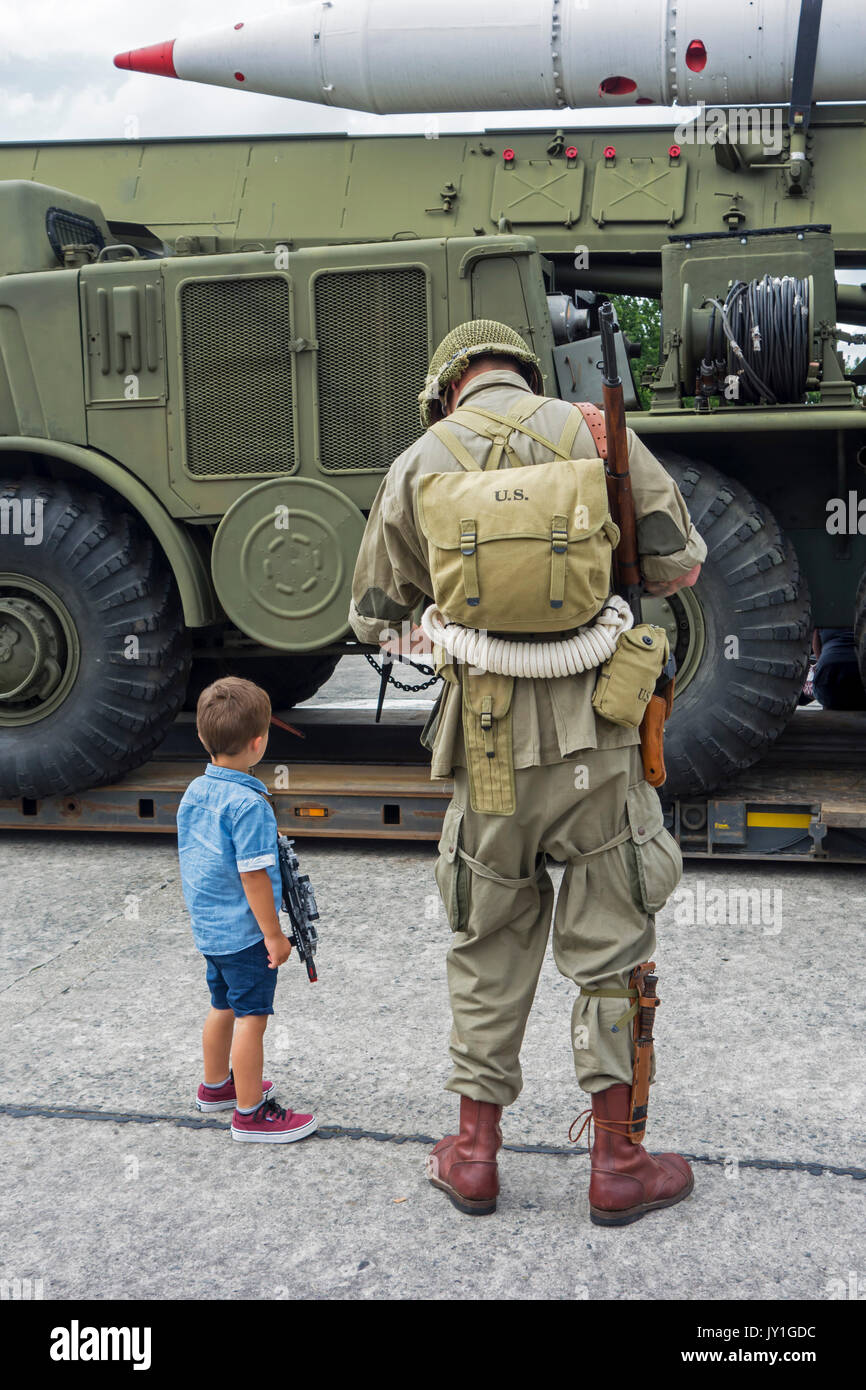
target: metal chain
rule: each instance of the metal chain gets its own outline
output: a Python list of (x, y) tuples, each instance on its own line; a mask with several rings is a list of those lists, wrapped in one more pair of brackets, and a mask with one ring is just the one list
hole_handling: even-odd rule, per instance
[[(401, 692), (423, 692), (442, 680), (430, 667), (412, 664), (414, 669), (423, 675), (432, 677), (422, 684), (410, 685), (402, 683), (395, 679), (392, 673), (388, 676), (388, 682)], [(381, 678), (383, 668), (377, 664), (375, 658), (369, 653), (364, 652), (365, 658)]]

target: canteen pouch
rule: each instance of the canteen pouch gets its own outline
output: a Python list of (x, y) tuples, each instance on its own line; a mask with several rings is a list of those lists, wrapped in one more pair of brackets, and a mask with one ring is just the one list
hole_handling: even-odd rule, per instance
[(592, 706), (597, 714), (615, 725), (636, 728), (641, 725), (660, 676), (669, 658), (670, 650), (667, 635), (662, 628), (648, 624), (641, 624), (621, 634), (614, 654), (600, 669), (592, 699)]
[(514, 678), (487, 672), (471, 674), (465, 669), (462, 674), (462, 716), (471, 806), (473, 811), (484, 814), (513, 815), (516, 808), (516, 798), (512, 730), (512, 705)]

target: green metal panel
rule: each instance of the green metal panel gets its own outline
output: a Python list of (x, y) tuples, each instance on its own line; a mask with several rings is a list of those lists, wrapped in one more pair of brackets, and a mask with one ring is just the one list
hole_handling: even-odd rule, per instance
[(0, 277), (0, 377), (5, 377), (6, 414), (0, 424), (9, 434), (62, 439), (81, 444), (85, 443), (84, 391), (78, 294), (78, 271), (58, 269), (54, 272)]
[(586, 170), (583, 162), (548, 157), (502, 163), (496, 160), (490, 216), (491, 221), (495, 226), (504, 221), (515, 227), (559, 225), (569, 227), (579, 220), (582, 211)]
[[(502, 200), (493, 191), (504, 179), (504, 149), (516, 150), (515, 172), (551, 161), (563, 170), (564, 204), (577, 203), (576, 184), (580, 165), (587, 169), (579, 218), (571, 227), (543, 201), (538, 222), (519, 223), (521, 230), (536, 235), (543, 254), (569, 257), (578, 241), (600, 256), (658, 256), (665, 223), (645, 220), (641, 202), (665, 184), (645, 186), (631, 220), (610, 219), (611, 191), (603, 150), (616, 147), (616, 169), (647, 167), (650, 159), (665, 168), (674, 134), (671, 125), (613, 129), (597, 127), (568, 131), (516, 129), (427, 140), (422, 137), (275, 136), (0, 145), (0, 179), (33, 178), (69, 189), (98, 202), (109, 219), (143, 222), (171, 242), (181, 232), (216, 238), (220, 249), (288, 241), (297, 246), (396, 236), (424, 238), (495, 233)], [(684, 233), (724, 231), (734, 197), (748, 227), (786, 226), (795, 223), (831, 223), (838, 251), (858, 258), (866, 254), (866, 185), (852, 174), (866, 163), (866, 107), (819, 108), (806, 138), (810, 174), (803, 194), (790, 193), (783, 169), (788, 145), (778, 159), (765, 159), (759, 146), (682, 142), (676, 186), (687, 180), (688, 194), (676, 231)], [(579, 148), (579, 165), (569, 176), (565, 150), (571, 140)], [(678, 207), (678, 198), (665, 191), (664, 206)], [(602, 227), (593, 219), (593, 206), (606, 217)]]
[(601, 229), (617, 223), (676, 225), (681, 221), (685, 211), (688, 162), (680, 157), (672, 160), (665, 152), (651, 155), (626, 155), (621, 153), (599, 162), (596, 168), (593, 189), (592, 217)]
[(134, 262), (83, 267), (81, 274), (81, 303), (86, 371), (85, 391), (87, 406), (117, 406), (134, 409), (164, 403), (166, 399), (166, 385), (162, 283), (159, 268), (152, 262)]

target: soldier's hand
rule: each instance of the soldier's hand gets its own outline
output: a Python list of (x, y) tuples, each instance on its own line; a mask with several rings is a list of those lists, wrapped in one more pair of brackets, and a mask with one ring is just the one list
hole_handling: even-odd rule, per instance
[(649, 596), (656, 597), (669, 597), (681, 589), (693, 587), (699, 577), (702, 566), (698, 563), (688, 574), (684, 575), (673, 581), (650, 581), (644, 580), (644, 589)]
[(419, 656), (432, 654), (433, 647), (425, 632), (419, 625), (413, 624), (408, 639), (394, 639), (381, 643), (381, 652), (395, 656)]

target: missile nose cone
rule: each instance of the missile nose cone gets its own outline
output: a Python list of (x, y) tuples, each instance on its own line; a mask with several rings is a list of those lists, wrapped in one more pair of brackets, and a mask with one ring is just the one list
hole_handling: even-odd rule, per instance
[(116, 55), (113, 64), (121, 69), (174, 78), (177, 77), (173, 60), (174, 39)]

